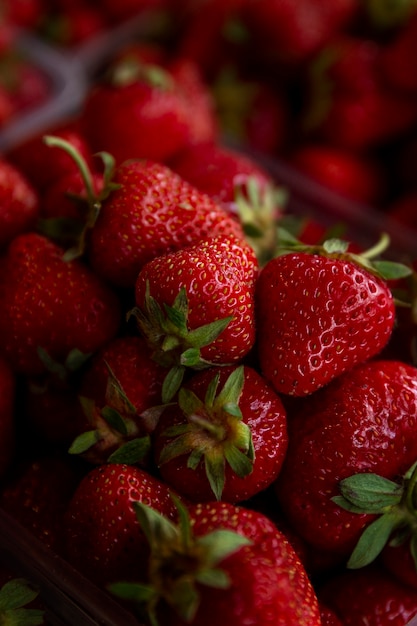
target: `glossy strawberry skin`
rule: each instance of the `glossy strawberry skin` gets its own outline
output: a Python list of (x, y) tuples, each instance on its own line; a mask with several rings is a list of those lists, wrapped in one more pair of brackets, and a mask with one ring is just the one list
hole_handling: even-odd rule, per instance
[(140, 308), (144, 306), (147, 281), (149, 284), (150, 294), (162, 307), (164, 303), (171, 306), (183, 286), (186, 290), (188, 301), (188, 329), (194, 329), (206, 324), (232, 316), (230, 323), (212, 343), (201, 348), (201, 357), (215, 363), (239, 362), (252, 348), (255, 340), (254, 311), (254, 294), (255, 284), (258, 274), (258, 265), (255, 254), (248, 244), (232, 236), (221, 235), (204, 241), (192, 247), (158, 257), (146, 264), (138, 275), (135, 288), (136, 305)]
[(149, 550), (144, 536), (139, 526), (133, 506), (134, 501), (141, 501), (158, 510), (169, 518), (174, 519), (176, 512), (168, 487), (160, 481), (137, 467), (119, 464), (105, 464), (90, 471), (79, 484), (68, 507), (65, 522), (65, 538), (67, 557), (73, 565), (96, 582), (102, 584), (118, 580), (143, 579)]
[[(248, 425), (251, 431), (255, 455), (252, 472), (244, 477), (239, 477), (226, 462), (225, 484), (221, 499), (227, 502), (243, 502), (258, 493), (274, 482), (280, 471), (286, 453), (288, 442), (286, 413), (280, 398), (254, 369), (246, 366), (244, 370), (245, 379), (242, 394), (239, 401), (239, 407), (242, 413), (242, 421)], [(214, 495), (206, 475), (203, 460), (196, 469), (187, 468), (188, 453), (161, 465), (158, 469), (163, 479), (191, 502), (214, 500)], [(180, 408), (168, 407), (160, 419), (154, 438), (154, 450), (157, 463), (161, 451), (172, 438), (163, 435), (167, 427), (187, 423), (186, 419)], [(203, 401), (209, 384), (215, 374), (212, 368), (194, 375), (186, 385)], [(225, 382), (234, 367), (221, 367), (220, 378), (220, 385)]]
[(373, 515), (349, 513), (331, 501), (332, 496), (339, 495), (339, 481), (358, 472), (371, 472), (394, 480), (405, 473), (417, 458), (416, 422), (417, 418), (417, 369), (397, 361), (374, 360), (359, 365), (312, 396), (303, 400), (295, 414), (288, 418), (290, 443), (284, 464), (276, 484), (278, 496), (283, 510), (296, 531), (316, 549), (332, 551), (342, 559), (349, 557), (363, 529), (374, 519)]
[(52, 359), (63, 362), (71, 350), (77, 349), (86, 354), (96, 351), (118, 332), (121, 318), (119, 298), (79, 260), (66, 262), (63, 258), (64, 250), (41, 235), (29, 233), (16, 237), (10, 245), (7, 252), (4, 277), (1, 287), (0, 335), (2, 339), (2, 349), (9, 359), (12, 366), (18, 372), (30, 375), (43, 373), (45, 369), (38, 355), (38, 348), (43, 348)]
[(277, 391), (287, 394), (301, 396), (312, 393), (340, 374), (380, 352), (388, 341), (394, 324), (395, 310), (392, 295), (386, 284), (363, 269), (348, 261), (296, 252), (272, 259), (262, 271), (257, 284), (257, 326), (263, 331), (259, 333), (258, 350), (261, 369), (266, 378), (271, 381)]
[(39, 197), (36, 190), (19, 169), (10, 163), (5, 159), (0, 159), (0, 166), (0, 249), (6, 246), (17, 234), (31, 229), (35, 225), (39, 212)]
[(237, 222), (231, 218), (211, 199), (200, 192), (164, 165), (159, 163), (138, 160), (126, 163), (118, 168), (114, 180), (121, 187), (113, 192), (103, 204), (99, 217), (91, 234), (89, 258), (94, 270), (112, 283), (124, 287), (133, 287), (138, 274), (143, 265), (154, 257), (190, 246), (207, 237), (222, 233), (233, 233), (243, 238), (242, 230)]
[(417, 615), (417, 592), (413, 589), (399, 583), (382, 568), (369, 567), (358, 571), (343, 571), (326, 582), (320, 591), (320, 595), (337, 614), (344, 626), (356, 626), (361, 623), (371, 626), (406, 626), (413, 617)]
[(213, 611), (220, 616), (229, 615), (229, 624), (244, 616), (248, 624), (266, 625), (273, 624), (297, 626), (302, 623), (309, 626), (318, 626), (320, 622), (317, 598), (311, 583), (299, 559), (284, 535), (263, 514), (222, 502), (197, 503), (189, 508), (192, 528), (196, 536), (221, 528), (231, 530), (243, 535), (252, 541), (252, 545), (246, 546), (223, 561), (222, 566), (230, 576), (232, 583), (231, 588), (225, 592), (204, 590), (203, 602), (194, 623), (203, 626), (213, 622)]

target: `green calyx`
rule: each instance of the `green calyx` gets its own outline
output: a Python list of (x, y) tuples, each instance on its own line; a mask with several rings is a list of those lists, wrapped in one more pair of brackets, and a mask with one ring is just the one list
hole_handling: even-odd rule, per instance
[(282, 209), (286, 201), (286, 191), (267, 185), (262, 189), (256, 177), (250, 176), (244, 184), (235, 185), (235, 201), (241, 223), (248, 242), (255, 252), (259, 263), (261, 267), (275, 255), (278, 242), (278, 224)]
[(36, 626), (44, 624), (44, 610), (26, 607), (37, 598), (39, 592), (27, 581), (21, 578), (15, 578), (4, 584), (0, 591), (0, 623), (9, 626)]
[(106, 392), (106, 406), (100, 409), (95, 404), (94, 400), (84, 397), (79, 398), (86, 417), (93, 428), (77, 436), (68, 450), (69, 454), (80, 455), (93, 462), (102, 463), (104, 458), (105, 462), (114, 463), (138, 464), (143, 462), (148, 456), (151, 444), (149, 434), (140, 436), (138, 424), (139, 417), (135, 408), (128, 398), (121, 385), (109, 366), (106, 363), (109, 373)]
[(406, 277), (412, 275), (412, 268), (401, 263), (388, 260), (381, 259), (380, 256), (389, 246), (390, 242), (389, 234), (383, 233), (378, 241), (375, 245), (359, 254), (355, 253), (349, 251), (350, 242), (335, 238), (328, 239), (322, 243), (315, 245), (304, 244), (296, 239), (291, 233), (283, 229), (279, 229), (279, 248), (277, 256), (283, 255), (293, 252), (303, 252), (351, 262), (367, 270), (368, 272), (385, 280), (394, 280)]
[(128, 316), (134, 316), (141, 332), (147, 341), (152, 351), (152, 358), (162, 366), (170, 368), (164, 380), (162, 390), (162, 403), (166, 404), (172, 400), (182, 383), (186, 369), (200, 370), (214, 365), (201, 357), (201, 348), (210, 344), (219, 336), (232, 320), (231, 316), (218, 320), (191, 330), (188, 327), (188, 300), (185, 288), (181, 288), (172, 306), (164, 304), (162, 308), (150, 293), (149, 281), (147, 283), (143, 308), (135, 307), (129, 312)]
[(186, 423), (167, 428), (162, 435), (172, 438), (164, 447), (158, 460), (161, 465), (179, 456), (188, 455), (187, 468), (196, 469), (200, 462), (204, 462), (206, 475), (216, 500), (221, 500), (225, 482), (226, 464), (230, 466), (233, 472), (242, 478), (252, 473), (255, 456), (250, 427), (242, 421), (242, 414), (239, 407), (239, 399), (244, 385), (244, 367), (240, 366), (234, 369), (219, 392), (219, 372), (215, 375), (208, 386), (204, 401), (200, 399), (191, 391), (185, 388), (181, 388), (178, 395), (178, 403), (186, 418)]
[[(111, 192), (119, 188), (118, 184), (112, 182), (115, 168), (115, 161), (112, 155), (106, 152), (100, 152), (96, 155), (103, 161), (103, 182), (102, 189), (99, 193), (95, 191), (92, 172), (82, 155), (71, 143), (57, 136), (46, 135), (43, 140), (48, 146), (62, 149), (72, 158), (78, 168), (83, 181), (86, 193), (86, 198), (76, 197), (75, 201), (85, 203), (86, 207), (84, 218), (81, 224), (72, 224), (71, 229), (74, 234), (75, 244), (66, 251), (64, 259), (68, 261), (83, 255), (85, 251), (87, 233), (94, 227), (101, 210), (102, 202), (109, 196)], [(40, 225), (44, 232), (61, 240), (62, 236), (61, 229), (67, 229), (71, 220), (59, 218), (52, 218), (52, 220), (44, 220)]]
[(119, 582), (109, 585), (109, 590), (118, 597), (135, 602), (145, 615), (152, 626), (158, 626), (158, 606), (162, 600), (187, 623), (192, 623), (200, 605), (201, 593), (199, 589), (200, 585), (227, 590), (230, 585), (229, 577), (221, 567), (221, 562), (244, 546), (251, 544), (250, 540), (234, 531), (219, 529), (202, 536), (193, 535), (188, 511), (178, 499), (173, 496), (177, 508), (179, 521), (178, 526), (157, 511), (139, 501), (134, 504), (137, 518), (151, 549), (149, 565), (149, 580), (146, 584)]
[(374, 521), (367, 525), (349, 559), (347, 565), (351, 570), (363, 567), (374, 561), (386, 545), (396, 546), (408, 540), (417, 570), (417, 462), (405, 474), (400, 484), (372, 473), (364, 473), (353, 475), (341, 481), (339, 486), (341, 495), (333, 497), (332, 501), (342, 508), (350, 512), (360, 514), (369, 514), (378, 516)]

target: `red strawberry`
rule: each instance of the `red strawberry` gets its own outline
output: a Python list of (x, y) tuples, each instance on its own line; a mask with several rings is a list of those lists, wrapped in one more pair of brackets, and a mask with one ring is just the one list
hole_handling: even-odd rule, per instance
[(337, 33), (344, 29), (356, 13), (358, 6), (354, 0), (339, 0), (335, 2), (328, 0), (317, 3), (312, 0), (302, 0), (295, 4), (290, 1), (276, 0), (246, 0), (242, 13), (248, 28), (253, 35), (263, 58), (271, 59), (287, 65), (300, 64), (307, 60), (320, 49)]
[(258, 334), (258, 351), (261, 370), (279, 392), (300, 396), (310, 394), (355, 365), (379, 353), (389, 340), (395, 319), (395, 308), (392, 294), (384, 280), (375, 275), (377, 265), (358, 266), (358, 256), (346, 254), (346, 245), (338, 240), (329, 240), (321, 246), (310, 248), (315, 254), (308, 254), (309, 246), (301, 246), (299, 252), (290, 252), (272, 259), (262, 270), (257, 283), (256, 297)]
[(168, 488), (165, 484), (137, 467), (120, 464), (106, 464), (90, 471), (80, 482), (68, 507), (65, 528), (67, 557), (74, 566), (96, 582), (103, 584), (120, 579), (143, 579), (148, 553), (146, 542), (135, 514), (134, 503), (139, 501), (155, 508), (171, 519), (176, 518), (176, 510)]
[(229, 148), (217, 143), (205, 144), (201, 143), (185, 150), (171, 163), (171, 167), (183, 178), (204, 193), (210, 196), (241, 223), (247, 239), (255, 250), (261, 265), (275, 254), (277, 246), (277, 224), (280, 217), (285, 194), (280, 194), (269, 172), (253, 158), (235, 149)]
[(144, 158), (162, 162), (170, 158), (188, 144), (191, 135), (190, 112), (190, 102), (172, 73), (160, 66), (154, 66), (141, 63), (127, 63), (119, 62), (114, 65), (112, 78), (92, 86), (85, 100), (80, 116), (81, 127), (95, 152), (104, 150), (112, 154), (119, 165), (126, 160)]
[(201, 73), (201, 69), (192, 57), (177, 57), (167, 64), (169, 70), (177, 82), (189, 104), (190, 114), (189, 120), (190, 128), (190, 134), (189, 141), (190, 145), (208, 142), (217, 140), (219, 132), (219, 128), (213, 95), (208, 86), (204, 81)]
[(125, 600), (132, 600), (139, 610), (148, 614), (152, 622), (180, 626), (187, 624), (206, 626), (214, 622), (232, 624), (242, 623), (260, 626), (283, 624), (290, 626), (319, 626), (320, 620), (316, 595), (301, 563), (284, 536), (262, 514), (224, 503), (209, 504), (190, 508), (189, 512), (179, 507), (180, 523), (178, 527), (148, 507), (138, 504), (135, 509), (143, 527), (147, 529), (147, 536), (151, 549), (147, 584), (140, 586), (121, 582), (110, 586), (111, 591)]
[(13, 474), (3, 486), (0, 495), (0, 505), (8, 514), (25, 528), (29, 530), (41, 541), (56, 552), (62, 553), (63, 527), (63, 519), (70, 500), (82, 475), (82, 469), (70, 461), (67, 457), (47, 455), (34, 459), (26, 459), (13, 468)]
[(211, 368), (198, 373), (179, 391), (178, 406), (167, 407), (158, 424), (154, 443), (156, 458), (162, 478), (191, 501), (205, 501), (215, 499), (233, 502), (246, 500), (264, 489), (275, 480), (281, 468), (287, 448), (286, 414), (280, 398), (255, 370), (248, 366), (232, 367), (223, 367), (218, 373)]
[(143, 464), (147, 461), (150, 444), (149, 434), (153, 429), (159, 413), (154, 414), (150, 409), (161, 403), (161, 394), (162, 384), (166, 371), (152, 359), (145, 341), (142, 337), (122, 336), (114, 339), (95, 355), (81, 379), (78, 391), (82, 403), (89, 419), (88, 430), (84, 424), (69, 452), (81, 454), (88, 460), (95, 463), (101, 463), (106, 461), (119, 462), (123, 460), (131, 464), (139, 463)]
[(323, 144), (305, 144), (292, 152), (289, 160), (291, 165), (303, 174), (329, 189), (356, 202), (371, 206), (377, 204), (383, 197), (382, 191), (384, 186), (383, 176), (376, 161), (361, 155), (357, 155), (342, 149)]
[[(39, 132), (11, 149), (8, 154), (8, 158), (26, 177), (37, 190), (42, 192), (62, 176), (67, 175), (71, 172), (78, 172), (78, 167), (70, 156), (61, 149), (46, 145), (44, 141), (45, 132)], [(90, 148), (86, 140), (77, 128), (70, 124), (47, 130), (71, 145), (81, 154), (88, 164), (92, 165), (92, 160)]]
[(39, 211), (39, 197), (37, 192), (22, 173), (13, 165), (5, 159), (0, 159), (0, 249), (6, 246), (14, 237), (20, 233), (31, 229), (35, 226)]
[(91, 234), (89, 245), (89, 258), (93, 268), (97, 273), (116, 285), (126, 287), (134, 286), (138, 273), (145, 263), (158, 256), (190, 246), (210, 236), (233, 233), (244, 238), (240, 225), (210, 198), (196, 189), (164, 165), (147, 161), (129, 161), (118, 168), (112, 182), (120, 186), (104, 201), (99, 215)]
[(311, 62), (307, 84), (307, 103), (302, 119), (302, 131), (312, 133), (315, 138), (337, 147), (356, 152), (365, 152), (396, 138), (414, 127), (417, 116), (414, 99), (389, 87), (382, 78), (379, 65), (382, 47), (378, 42), (358, 36), (354, 37), (343, 34), (330, 41)]
[(0, 357), (0, 396), (1, 400), (0, 417), (0, 440), (1, 444), (0, 451), (0, 476), (3, 476), (10, 464), (15, 450), (15, 421), (16, 395), (16, 380), (11, 368), (7, 361), (2, 357)]
[(169, 385), (174, 387), (167, 397), (167, 389), (163, 390), (163, 402), (173, 397), (187, 365), (198, 369), (212, 363), (225, 364), (240, 361), (252, 349), (255, 339), (254, 312), (254, 292), (258, 269), (255, 254), (248, 244), (231, 236), (221, 236), (205, 240), (194, 246), (155, 258), (142, 268), (136, 282), (136, 307), (133, 311), (141, 331), (146, 337), (157, 361), (166, 366), (173, 367), (173, 378)]
[[(86, 355), (96, 351), (118, 332), (120, 320), (120, 303), (115, 294), (79, 260), (64, 261), (64, 250), (42, 236), (35, 233), (21, 234), (14, 239), (7, 250), (5, 272), (1, 293), (2, 305), (0, 319), (0, 333), (3, 352), (7, 355), (14, 369), (24, 374), (38, 374), (45, 371), (45, 359), (63, 362), (74, 349)], [(45, 355), (41, 361), (39, 350)]]
[(359, 572), (343, 572), (332, 577), (324, 585), (319, 592), (320, 597), (332, 608), (344, 626), (356, 626), (360, 624), (367, 624), (367, 626), (406, 626), (417, 614), (417, 591), (400, 584), (382, 569), (373, 567)]
[[(415, 425), (417, 418), (417, 368), (395, 361), (373, 360), (355, 367), (300, 404), (295, 415), (289, 415), (290, 441), (284, 465), (277, 481), (277, 491), (283, 511), (297, 532), (317, 549), (331, 551), (347, 560), (365, 528), (377, 519), (380, 532), (374, 527), (373, 536), (381, 539), (377, 542), (361, 543), (351, 564), (356, 567), (375, 556), (397, 524), (399, 529), (410, 514), (404, 507), (396, 506), (401, 496), (400, 487), (390, 482), (405, 474), (417, 458), (417, 441)], [(380, 489), (372, 501), (370, 495), (376, 482), (376, 486), (383, 484), (384, 497)], [(382, 510), (377, 505), (384, 506), (388, 516), (380, 522), (376, 514)], [(360, 506), (361, 492), (368, 493), (369, 499), (367, 505)], [(346, 480), (358, 474), (358, 479)], [(376, 473), (381, 479), (373, 478)]]

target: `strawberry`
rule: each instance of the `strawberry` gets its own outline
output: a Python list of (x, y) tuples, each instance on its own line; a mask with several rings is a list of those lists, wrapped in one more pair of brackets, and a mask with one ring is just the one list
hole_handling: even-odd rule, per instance
[(161, 417), (155, 433), (154, 448), (162, 478), (191, 501), (205, 501), (215, 499), (236, 502), (246, 500), (264, 489), (275, 480), (281, 468), (287, 448), (286, 413), (279, 397), (254, 369), (248, 366), (223, 367), (218, 373), (211, 368), (198, 373), (179, 391), (178, 406), (167, 407)]
[[(261, 370), (279, 392), (299, 396), (310, 394), (355, 365), (378, 354), (387, 343), (391, 335), (395, 318), (395, 307), (392, 294), (386, 282), (376, 274), (379, 268), (385, 267), (396, 271), (397, 265), (382, 266), (378, 260), (370, 263), (369, 255), (354, 255), (347, 252), (347, 244), (337, 240), (329, 240), (321, 246), (300, 246), (297, 251), (290, 251), (269, 261), (261, 271), (256, 287), (256, 316), (258, 328), (263, 329), (258, 335), (258, 352)], [(407, 274), (412, 270), (398, 266), (399, 271)], [(378, 246), (370, 252), (371, 256), (379, 250)], [(360, 266), (361, 258), (365, 260), (365, 265)], [(307, 250), (319, 252), (310, 255)]]
[(131, 63), (116, 62), (113, 66), (110, 77), (106, 81), (98, 82), (89, 89), (79, 116), (81, 128), (95, 152), (105, 150), (113, 155), (118, 165), (129, 159), (145, 158), (162, 162), (167, 160), (186, 146), (190, 139), (192, 125), (189, 120), (191, 112), (190, 101), (173, 74), (159, 65), (155, 66), (137, 62)]
[(3, 158), (0, 163), (0, 248), (4, 248), (14, 237), (20, 233), (31, 229), (35, 226), (39, 211), (39, 195), (33, 186), (19, 170), (7, 160)]
[(120, 321), (120, 302), (115, 294), (79, 260), (67, 261), (63, 260), (64, 250), (41, 235), (34, 233), (18, 235), (9, 245), (5, 260), (5, 272), (1, 292), (0, 334), (2, 341), (2, 350), (7, 356), (16, 371), (27, 374), (39, 374), (46, 371), (46, 359), (63, 363), (75, 349), (84, 354), (95, 352), (118, 332)]
[(190, 116), (189, 120), (190, 128), (189, 144), (191, 145), (213, 141), (217, 140), (219, 133), (219, 128), (214, 99), (211, 91), (208, 86), (204, 81), (200, 67), (192, 57), (181, 57), (177, 56), (167, 64), (167, 67), (180, 87), (190, 106)]
[(376, 41), (357, 36), (348, 36), (343, 34), (328, 42), (310, 62), (307, 73), (304, 111), (300, 119), (300, 131), (318, 140), (349, 151), (364, 153), (403, 135), (415, 127), (416, 111), (413, 98), (390, 87), (381, 76), (380, 61), (382, 46)]
[(412, 618), (417, 615), (417, 592), (405, 585), (401, 585), (381, 568), (370, 567), (358, 572), (343, 571), (334, 576), (325, 583), (319, 591), (320, 598), (323, 598), (334, 611), (344, 626), (356, 626), (361, 623), (370, 626), (383, 626), (387, 625), (404, 626), (413, 623)]
[(0, 426), (0, 440), (1, 444), (0, 453), (0, 476), (3, 476), (10, 465), (15, 449), (15, 419), (16, 397), (16, 379), (8, 362), (2, 357), (0, 357), (0, 392), (1, 404), (0, 413), (1, 417)]
[(136, 306), (132, 311), (138, 323), (140, 330), (147, 338), (155, 359), (166, 367), (171, 367), (169, 381), (165, 380), (162, 395), (163, 403), (173, 397), (181, 381), (186, 366), (199, 369), (212, 363), (223, 364), (240, 361), (252, 349), (255, 339), (254, 312), (254, 293), (258, 270), (255, 254), (248, 244), (231, 236), (220, 235), (203, 241), (191, 247), (157, 257), (146, 264), (138, 274), (135, 290)]
[(138, 273), (145, 263), (157, 256), (189, 246), (211, 235), (232, 233), (244, 239), (243, 232), (239, 224), (208, 196), (200, 192), (165, 165), (147, 160), (130, 160), (114, 169), (114, 158), (108, 153), (101, 153), (104, 163), (103, 184), (98, 196), (95, 191), (93, 173), (84, 159), (69, 143), (54, 136), (48, 136), (44, 139), (49, 146), (61, 148), (73, 158), (84, 180), (89, 208), (86, 214), (85, 224), (77, 245), (68, 251), (69, 258), (80, 256), (87, 250), (89, 261), (94, 271), (115, 286), (125, 288), (134, 287)]
[(103, 584), (120, 579), (140, 579), (144, 577), (145, 565), (148, 555), (148, 549), (134, 510), (134, 503), (140, 501), (154, 507), (171, 519), (176, 518), (176, 510), (170, 495), (170, 491), (166, 485), (143, 470), (133, 466), (109, 463), (93, 469), (81, 480), (69, 504), (64, 525), (67, 558), (78, 569), (97, 583)]
[(284, 193), (281, 198), (270, 173), (253, 158), (236, 149), (230, 148), (218, 143), (201, 143), (184, 150), (170, 165), (179, 175), (201, 191), (210, 196), (241, 223), (247, 239), (255, 250), (261, 264), (275, 253), (277, 244), (277, 223), (281, 215)]
[(293, 151), (289, 159), (290, 164), (303, 174), (329, 189), (356, 202), (370, 206), (377, 205), (383, 196), (382, 192), (384, 185), (382, 173), (375, 160), (359, 154), (354, 154), (345, 150), (329, 145), (312, 143), (302, 145)]
[(138, 502), (135, 507), (151, 547), (147, 585), (119, 583), (110, 585), (110, 590), (123, 599), (136, 604), (139, 614), (148, 613), (151, 624), (194, 625), (205, 626), (214, 622), (236, 624), (244, 619), (246, 624), (262, 626), (279, 624), (315, 626), (320, 624), (317, 598), (300, 561), (283, 535), (261, 514), (240, 507), (218, 503), (190, 507), (189, 511), (179, 505), (180, 524), (176, 526), (151, 508)]
[[(8, 153), (8, 158), (23, 174), (38, 191), (42, 192), (63, 175), (78, 171), (78, 167), (69, 155), (60, 149), (46, 145), (44, 141), (44, 131), (35, 134), (17, 145), (12, 147)], [(87, 141), (76, 125), (62, 124), (52, 129), (47, 129), (56, 136), (72, 145), (83, 157), (88, 164), (92, 165), (91, 151)]]
[[(276, 483), (276, 490), (284, 513), (299, 534), (315, 548), (334, 552), (342, 560), (349, 560), (349, 566), (356, 567), (374, 558), (390, 534), (409, 517), (409, 512), (398, 503), (402, 493), (398, 485), (394, 487), (391, 482), (408, 471), (417, 458), (417, 439), (415, 435), (415, 423), (417, 419), (417, 370), (412, 366), (396, 361), (374, 359), (357, 366), (308, 398), (304, 399), (288, 420), (290, 427), (288, 452), (282, 469)], [(380, 523), (376, 515), (379, 511), (378, 503), (388, 514)], [(369, 495), (367, 502), (359, 503), (363, 492)], [(359, 539), (366, 528), (370, 528), (364, 539), (358, 544)], [(377, 540), (364, 542), (371, 534)], [(352, 552), (357, 543), (358, 547), (353, 558)], [(372, 495), (376, 483), (377, 495)], [(381, 495), (381, 483), (386, 496)]]
[[(70, 449), (70, 453), (78, 453), (91, 462), (100, 463), (109, 460), (113, 462), (124, 460), (132, 464), (146, 462), (150, 446), (149, 433), (153, 430), (156, 419), (150, 409), (161, 402), (161, 392), (165, 369), (152, 360), (145, 340), (141, 337), (123, 337), (114, 338), (93, 357), (81, 379), (78, 391), (81, 402), (89, 419), (89, 430), (81, 429)], [(144, 413), (149, 414), (148, 420)]]
[(357, 3), (353, 0), (340, 0), (333, 2), (328, 0), (318, 3), (311, 0), (303, 0), (295, 4), (289, 1), (275, 0), (247, 0), (242, 11), (242, 15), (249, 30), (252, 34), (263, 59), (288, 66), (299, 65), (306, 62), (315, 53), (319, 50), (337, 33), (344, 29), (353, 18), (357, 10)]
[(26, 458), (13, 466), (13, 475), (3, 484), (0, 494), (0, 505), (14, 520), (30, 531), (47, 546), (57, 552), (62, 553), (63, 527), (63, 521), (66, 510), (80, 479), (83, 474), (83, 469), (75, 464), (67, 457), (48, 454), (34, 458)]

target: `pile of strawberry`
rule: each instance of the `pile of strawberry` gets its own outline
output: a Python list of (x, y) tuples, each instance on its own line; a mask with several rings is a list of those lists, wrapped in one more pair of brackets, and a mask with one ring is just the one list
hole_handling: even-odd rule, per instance
[(246, 155), (221, 144), (213, 102), (195, 64), (187, 58), (162, 61), (153, 47), (136, 48), (116, 59), (101, 82), (93, 85), (80, 112), (58, 127), (47, 128), (3, 156), (0, 163), (0, 268), (1, 506), (83, 574), (120, 599), (143, 623), (163, 626), (212, 623), (292, 626), (405, 624), (417, 614), (416, 532), (417, 386), (415, 299), (417, 259), (410, 254), (405, 265), (384, 260), (385, 237), (368, 250), (325, 234), (319, 222), (288, 232), (282, 190), (276, 189), (270, 173)]

